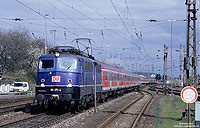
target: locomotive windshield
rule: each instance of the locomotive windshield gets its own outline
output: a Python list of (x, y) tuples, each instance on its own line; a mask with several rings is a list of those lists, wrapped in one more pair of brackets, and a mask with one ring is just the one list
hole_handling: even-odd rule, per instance
[(67, 69), (65, 70), (72, 69), (76, 69), (77, 67), (77, 60), (72, 58), (60, 58), (58, 64), (60, 69)]
[(50, 59), (41, 59), (39, 63), (39, 69), (50, 69), (54, 67), (54, 60)]

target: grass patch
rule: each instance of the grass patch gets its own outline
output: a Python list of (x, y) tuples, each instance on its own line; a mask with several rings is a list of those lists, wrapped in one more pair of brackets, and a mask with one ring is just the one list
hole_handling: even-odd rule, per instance
[[(155, 128), (172, 128), (176, 125), (179, 125), (179, 123), (188, 123), (181, 120), (182, 112), (186, 109), (186, 105), (188, 105), (182, 101), (180, 97), (168, 96), (162, 96), (159, 100), (159, 102), (157, 108), (156, 117), (157, 115), (157, 120), (155, 124)], [(194, 104), (191, 104), (191, 108), (194, 109)]]

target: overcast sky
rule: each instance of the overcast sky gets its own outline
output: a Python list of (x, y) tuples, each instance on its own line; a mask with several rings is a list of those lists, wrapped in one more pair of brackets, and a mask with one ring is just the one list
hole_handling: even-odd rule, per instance
[[(173, 50), (179, 49), (180, 45), (186, 45), (186, 22), (182, 21), (186, 18), (186, 6), (184, 0), (108, 0), (17, 0), (1, 0), (0, 9), (0, 28), (3, 31), (7, 31), (11, 29), (25, 29), (29, 30), (33, 37), (44, 39), (46, 35), (45, 30), (45, 14), (48, 14), (46, 21), (47, 31), (47, 40), (49, 45), (53, 45), (53, 35), (52, 30), (56, 30), (56, 45), (73, 45), (72, 40), (82, 37), (89, 37), (96, 42), (92, 44), (94, 48), (93, 53), (96, 58), (99, 58), (99, 52), (102, 52), (102, 58), (106, 59), (109, 57), (115, 59), (120, 59), (123, 66), (132, 65), (134, 71), (139, 70), (147, 71), (147, 67), (151, 71), (163, 70), (163, 50), (164, 44), (168, 46), (169, 55), (170, 57), (171, 43), (171, 23), (167, 20), (177, 20), (172, 23)], [(174, 63), (178, 66), (178, 52), (174, 52)], [(197, 25), (197, 42), (199, 42), (198, 33), (200, 32)], [(15, 18), (21, 18), (21, 21), (14, 21)], [(151, 22), (148, 20), (156, 20), (156, 22)], [(199, 6), (199, 1), (197, 4), (197, 9)], [(160, 61), (156, 56), (158, 54)], [(198, 17), (199, 19), (199, 13), (197, 13)], [(153, 57), (153, 60), (149, 59)], [(128, 64), (124, 64), (125, 61)]]

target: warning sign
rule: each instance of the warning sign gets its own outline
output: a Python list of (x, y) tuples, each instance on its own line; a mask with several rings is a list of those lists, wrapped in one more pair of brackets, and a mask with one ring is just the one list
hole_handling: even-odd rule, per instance
[(197, 100), (198, 94), (195, 88), (188, 86), (184, 88), (183, 88), (181, 92), (181, 99), (186, 103), (193, 103)]

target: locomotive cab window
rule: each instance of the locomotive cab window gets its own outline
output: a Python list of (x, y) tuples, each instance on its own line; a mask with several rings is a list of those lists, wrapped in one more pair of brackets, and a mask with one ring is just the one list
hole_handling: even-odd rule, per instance
[(65, 70), (72, 69), (76, 69), (77, 67), (77, 60), (72, 58), (60, 58), (58, 64), (60, 69), (67, 69)]
[(39, 63), (39, 69), (50, 69), (54, 67), (54, 60), (52, 59), (41, 59)]

